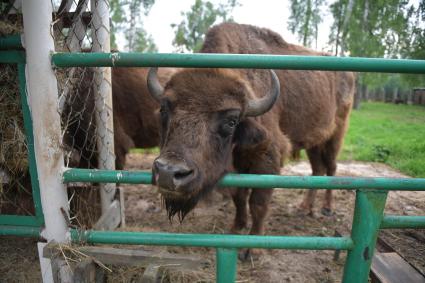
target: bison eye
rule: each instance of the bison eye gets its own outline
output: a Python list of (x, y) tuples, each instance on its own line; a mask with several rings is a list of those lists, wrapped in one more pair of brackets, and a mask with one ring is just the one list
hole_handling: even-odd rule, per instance
[(227, 127), (232, 128), (233, 128), (237, 125), (237, 121), (235, 120), (231, 120), (227, 122)]
[(232, 135), (238, 123), (237, 119), (229, 119), (225, 121), (224, 121), (219, 130), (219, 132), (222, 137), (226, 137)]

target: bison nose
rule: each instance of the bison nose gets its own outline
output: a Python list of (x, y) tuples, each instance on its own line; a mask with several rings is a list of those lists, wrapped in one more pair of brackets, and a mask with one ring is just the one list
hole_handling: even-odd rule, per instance
[(157, 185), (165, 189), (174, 190), (184, 186), (194, 179), (194, 170), (190, 168), (186, 163), (179, 160), (169, 160), (161, 158), (157, 158), (154, 162), (153, 166), (156, 176)]

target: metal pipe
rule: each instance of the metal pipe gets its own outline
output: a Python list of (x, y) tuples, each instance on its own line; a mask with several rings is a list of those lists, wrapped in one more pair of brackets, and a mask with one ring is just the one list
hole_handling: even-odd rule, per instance
[(66, 189), (60, 178), (60, 173), (63, 168), (63, 156), (60, 117), (57, 110), (58, 89), (55, 75), (50, 64), (50, 56), (54, 49), (54, 41), (51, 34), (52, 12), (52, 3), (48, 1), (23, 1), (22, 5), (27, 65), (26, 66), (28, 100), (33, 122), (35, 156), (39, 180), (41, 199), (46, 227), (43, 233), (48, 241), (54, 240), (59, 243), (69, 241), (68, 226), (61, 212), (68, 213), (69, 207)]
[(75, 242), (107, 244), (153, 245), (168, 246), (212, 247), (217, 248), (253, 248), (276, 249), (298, 249), (321, 250), (348, 250), (353, 248), (353, 241), (348, 237), (319, 237), (297, 236), (275, 236), (243, 235), (207, 234), (190, 234), (168, 233), (131, 232), (119, 231), (95, 231), (91, 230), (81, 231), (73, 229), (71, 231), (72, 240)]
[(40, 232), (41, 228), (40, 227), (22, 226), (18, 226), (0, 225), (0, 236), (12, 236), (29, 237), (33, 237), (40, 238)]
[(408, 228), (413, 229), (418, 229), (425, 228), (425, 216), (409, 216), (389, 215), (385, 215), (381, 223), (380, 228), (383, 229), (404, 229)]
[(0, 50), (11, 49), (22, 49), (23, 47), (22, 43), (21, 36), (20, 34), (16, 34), (14, 35), (4, 36), (0, 37)]
[(95, 67), (103, 66), (106, 67), (182, 67), (205, 68), (243, 68), (266, 69), (314, 70), (343, 71), (370, 72), (401, 73), (425, 73), (425, 60), (390, 59), (349, 57), (317, 56), (272, 55), (258, 54), (186, 54), (164, 53), (128, 53), (119, 52), (115, 53), (57, 53), (52, 55), (52, 63), (57, 67), (74, 67), (78, 66)]
[(370, 268), (374, 252), (379, 229), (383, 217), (383, 213), (387, 196), (387, 192), (371, 191), (367, 192), (361, 191), (357, 191), (351, 236), (354, 243), (354, 248), (348, 251), (346, 262), (344, 268), (343, 278), (342, 282), (347, 283), (367, 283), (368, 281)]
[(222, 283), (235, 282), (236, 278), (237, 268), (237, 249), (232, 249), (216, 248), (216, 283)]
[[(111, 68), (103, 67), (94, 68), (93, 89), (95, 96), (95, 110), (96, 132), (96, 141), (98, 153), (98, 169), (115, 170), (114, 135), (112, 98), (111, 75)], [(95, 52), (110, 53), (109, 16), (109, 6), (107, 1), (101, 0), (99, 1), (91, 1), (92, 21), (92, 38), (93, 42), (92, 51)], [(112, 183), (100, 185), (100, 194), (102, 215), (108, 211), (115, 197), (116, 191), (116, 185)]]
[[(315, 176), (292, 176), (270, 175), (242, 174), (228, 174), (219, 182), (219, 186), (230, 187), (271, 188), (305, 188), (328, 189), (377, 189), (389, 191), (390, 190), (411, 191), (425, 191), (425, 178), (393, 178), (377, 177), (373, 178), (357, 177), (337, 177)], [(138, 184), (151, 184), (152, 176), (150, 172), (134, 171), (112, 171), (92, 169), (81, 169), (74, 168), (66, 170), (63, 174), (63, 180), (65, 183), (74, 182), (108, 182)]]
[(10, 215), (2, 214), (4, 215), (0, 215), (0, 225), (11, 225), (24, 226), (28, 226), (39, 227), (40, 223), (39, 219), (35, 216), (21, 215)]
[(23, 51), (10, 50), (8, 51), (0, 51), (0, 63), (7, 63), (11, 64), (20, 63), (25, 63), (25, 52)]

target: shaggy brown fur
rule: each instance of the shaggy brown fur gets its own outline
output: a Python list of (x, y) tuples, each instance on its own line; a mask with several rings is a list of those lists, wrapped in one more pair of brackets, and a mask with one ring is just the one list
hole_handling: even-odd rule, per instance
[[(227, 170), (233, 166), (239, 173), (279, 174), (282, 161), (302, 149), (306, 149), (313, 168), (313, 175), (334, 175), (336, 167), (336, 157), (341, 146), (353, 100), (354, 86), (354, 74), (346, 72), (298, 71), (276, 70), (281, 86), (281, 94), (271, 111), (254, 118), (244, 116), (248, 99), (264, 96), (270, 89), (270, 73), (265, 70), (247, 70), (186, 69), (175, 74), (165, 87), (165, 97), (161, 103), (162, 123), (160, 161), (168, 164), (176, 164), (190, 169), (191, 179), (183, 187), (161, 188), (170, 217), (177, 212), (182, 217), (196, 205), (196, 201), (207, 191), (212, 189)], [(208, 32), (201, 53), (242, 53), (325, 55), (303, 47), (286, 43), (278, 34), (266, 29), (232, 23), (226, 23), (214, 27)], [(272, 190), (256, 190), (238, 189), (233, 197), (236, 208), (236, 215), (232, 230), (235, 234), (247, 225), (248, 205), (252, 218), (251, 234), (264, 234), (264, 225)], [(312, 209), (312, 198), (311, 193), (302, 205), (308, 210)], [(155, 181), (162, 179), (154, 163), (153, 173)], [(331, 210), (330, 190), (324, 208)], [(237, 126), (229, 131), (230, 120), (237, 120)], [(223, 127), (227, 132), (222, 135)]]
[[(159, 128), (157, 114), (160, 105), (149, 95), (146, 84), (147, 72), (149, 70), (142, 68), (112, 68), (112, 87), (114, 130), (114, 139), (116, 159), (116, 169), (123, 169), (127, 152), (133, 147), (142, 148), (154, 147), (159, 145)], [(77, 157), (73, 157), (70, 167), (97, 168), (97, 158), (95, 152), (96, 142), (94, 136), (95, 132), (94, 103), (94, 95), (91, 90), (92, 84), (92, 72), (86, 70), (83, 81), (81, 81), (75, 94), (76, 98), (72, 98), (72, 102), (67, 104), (63, 112), (63, 120), (67, 120), (70, 115), (74, 115), (73, 122), (68, 125), (67, 131), (64, 137), (64, 144), (73, 149), (74, 153), (78, 153)], [(160, 81), (165, 84), (175, 69), (162, 68), (159, 74)]]

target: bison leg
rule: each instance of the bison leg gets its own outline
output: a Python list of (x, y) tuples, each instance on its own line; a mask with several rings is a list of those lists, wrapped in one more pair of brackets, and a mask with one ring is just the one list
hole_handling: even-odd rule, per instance
[[(249, 198), (249, 208), (252, 220), (252, 225), (250, 231), (250, 235), (263, 235), (265, 232), (265, 227), (264, 223), (267, 216), (273, 189), (252, 189)], [(261, 151), (257, 150), (253, 151), (249, 156), (252, 158), (251, 162), (245, 164), (249, 165), (241, 168), (235, 168), (240, 172), (254, 174), (279, 174), (281, 161), (281, 153), (275, 149), (279, 147), (270, 147), (266, 150)], [(242, 260), (246, 260), (257, 257), (261, 254), (261, 250), (255, 249), (242, 249), (239, 253), (239, 258)]]
[(258, 235), (263, 235), (265, 231), (264, 225), (264, 221), (267, 215), (268, 211), (269, 205), (273, 191), (272, 189), (263, 189), (259, 190), (253, 189), (249, 200), (250, 210), (251, 215), (252, 219), (252, 226), (249, 234)]
[(247, 227), (247, 220), (248, 216), (247, 207), (247, 201), (249, 193), (249, 190), (244, 188), (238, 188), (232, 192), (232, 198), (236, 208), (236, 212), (234, 222), (230, 232), (233, 234), (238, 234), (242, 231), (241, 230)]
[[(268, 212), (269, 205), (273, 191), (273, 189), (263, 190), (265, 189), (259, 190), (253, 189), (250, 196), (249, 201), (249, 206), (252, 219), (252, 224), (250, 232), (251, 235), (263, 235), (265, 232), (265, 227), (264, 223), (267, 216)], [(263, 252), (259, 249), (242, 249), (239, 254), (239, 260), (245, 261), (251, 259), (257, 259)]]
[[(343, 138), (344, 132), (345, 127), (341, 127), (339, 131), (337, 131), (333, 137), (325, 144), (325, 148), (322, 152), (322, 160), (324, 161), (326, 168), (326, 172), (327, 176), (334, 176), (336, 172), (337, 166), (337, 161), (336, 163), (337, 156), (341, 147)], [(328, 216), (332, 215), (332, 203), (333, 199), (332, 194), (332, 190), (326, 190), (325, 196), (321, 212), (323, 215)]]
[(115, 150), (116, 160), (115, 165), (116, 163), (116, 169), (119, 170), (125, 169), (124, 168), (126, 157), (127, 152), (128, 154), (129, 149), (135, 147), (134, 143), (130, 136), (128, 136), (125, 132), (125, 131), (120, 125), (118, 121), (114, 121), (115, 125), (114, 126), (114, 132), (115, 130), (114, 136)]
[[(324, 162), (322, 158), (322, 152), (321, 148), (317, 146), (307, 150), (307, 154), (312, 168), (312, 176), (322, 176), (326, 174), (326, 168)], [(302, 202), (299, 208), (307, 215), (313, 215), (313, 209), (315, 198), (318, 190), (310, 189), (306, 193)]]

